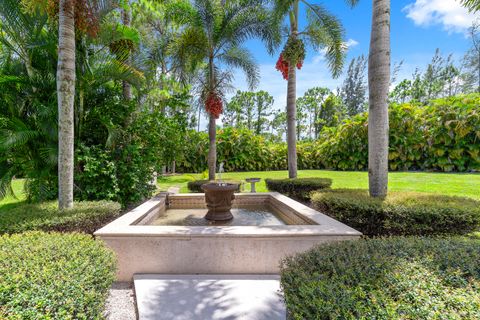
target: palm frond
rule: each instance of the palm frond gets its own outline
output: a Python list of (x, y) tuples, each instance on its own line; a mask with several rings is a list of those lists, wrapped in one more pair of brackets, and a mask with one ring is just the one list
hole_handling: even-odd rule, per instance
[(246, 76), (250, 89), (253, 90), (258, 84), (260, 75), (258, 66), (255, 61), (251, 52), (245, 48), (236, 46), (232, 46), (227, 49), (222, 54), (218, 56), (219, 60), (229, 66), (242, 69)]
[(345, 32), (341, 23), (335, 16), (331, 14), (322, 6), (309, 4), (307, 10), (307, 26), (305, 30), (302, 34), (308, 39), (307, 43), (310, 43), (317, 50), (324, 49), (327, 62), (329, 68), (332, 73), (333, 77), (338, 77), (342, 70), (344, 63), (347, 47), (344, 38)]

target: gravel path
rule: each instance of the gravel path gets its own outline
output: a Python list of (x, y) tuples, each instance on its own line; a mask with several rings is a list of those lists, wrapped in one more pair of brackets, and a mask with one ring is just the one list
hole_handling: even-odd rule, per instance
[(107, 320), (137, 320), (136, 311), (134, 298), (133, 283), (117, 282), (112, 285), (110, 291), (109, 296), (106, 303), (105, 316)]

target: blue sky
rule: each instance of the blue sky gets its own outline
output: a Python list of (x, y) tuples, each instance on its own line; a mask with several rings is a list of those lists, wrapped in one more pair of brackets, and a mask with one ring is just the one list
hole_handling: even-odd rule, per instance
[[(404, 61), (403, 67), (399, 74), (399, 78), (409, 78), (416, 67), (424, 68), (434, 54), (437, 47), (446, 55), (452, 53), (456, 58), (460, 58), (469, 47), (469, 40), (466, 36), (466, 31), (476, 17), (469, 13), (458, 4), (457, 0), (391, 0), (391, 34), (392, 62)], [(358, 6), (351, 10), (342, 0), (311, 0), (312, 3), (322, 3), (341, 19), (346, 31), (346, 42), (350, 45), (346, 65), (351, 58), (362, 54), (368, 55), (371, 21), (371, 0), (361, 0)], [(248, 41), (247, 46), (253, 53), (260, 67), (261, 79), (257, 90), (266, 90), (274, 97), (276, 109), (284, 108), (286, 96), (286, 81), (282, 79), (281, 74), (275, 70), (275, 63), (279, 55), (269, 56), (263, 45), (257, 41)], [(309, 49), (303, 69), (297, 73), (297, 95), (301, 96), (309, 88), (316, 86), (324, 86), (334, 90), (342, 82), (342, 76), (338, 79), (333, 79), (325, 65), (321, 53)], [(242, 90), (248, 90), (247, 86), (241, 72), (236, 71), (235, 88)]]

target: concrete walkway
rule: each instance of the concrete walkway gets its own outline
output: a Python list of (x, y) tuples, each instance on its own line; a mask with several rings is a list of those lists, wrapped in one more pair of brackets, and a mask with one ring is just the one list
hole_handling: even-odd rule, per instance
[(144, 320), (244, 320), (286, 320), (286, 311), (280, 291), (279, 277), (274, 275), (164, 275), (147, 274), (134, 276), (134, 283), (139, 319)]

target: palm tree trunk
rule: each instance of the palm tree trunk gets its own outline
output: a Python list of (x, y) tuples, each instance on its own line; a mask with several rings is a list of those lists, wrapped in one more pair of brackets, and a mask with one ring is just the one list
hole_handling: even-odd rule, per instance
[(209, 145), (208, 162), (209, 180), (215, 180), (216, 164), (216, 120), (214, 116), (213, 115), (209, 115)]
[(389, 129), (388, 106), (387, 100), (389, 87), (390, 75), (390, 0), (373, 0), (373, 10), (371, 36), (368, 71), (369, 93), (369, 113), (368, 136), (369, 164), (369, 189), (371, 197), (386, 197), (388, 188), (388, 149), (389, 145), (388, 136)]
[[(296, 141), (297, 143), (296, 134), (296, 71), (296, 67), (294, 63), (289, 63), (289, 69), (287, 91), (287, 138), (288, 160), (288, 166), (289, 178), (297, 178), (297, 162)], [(296, 0), (293, 5), (293, 10), (291, 11), (289, 16), (291, 37), (297, 37), (298, 27), (298, 10), (299, 4)]]
[(73, 0), (60, 0), (59, 7), (59, 40), (58, 55), (57, 78), (58, 112), (58, 128), (59, 140), (58, 163), (58, 183), (59, 191), (58, 195), (59, 209), (64, 209), (73, 207), (73, 179), (74, 157), (74, 107), (75, 85), (75, 37), (74, 14), (74, 5)]
[[(216, 121), (215, 117), (211, 114), (209, 114), (209, 147), (208, 162), (209, 180), (215, 180), (216, 164)], [(209, 58), (209, 91), (213, 93), (215, 86), (214, 65), (213, 54), (211, 54)]]
[(296, 125), (296, 74), (295, 65), (290, 64), (289, 68), (289, 72), (287, 94), (287, 135), (288, 157), (288, 164), (289, 178), (297, 178), (297, 160), (296, 143), (297, 141), (296, 136), (297, 132)]

